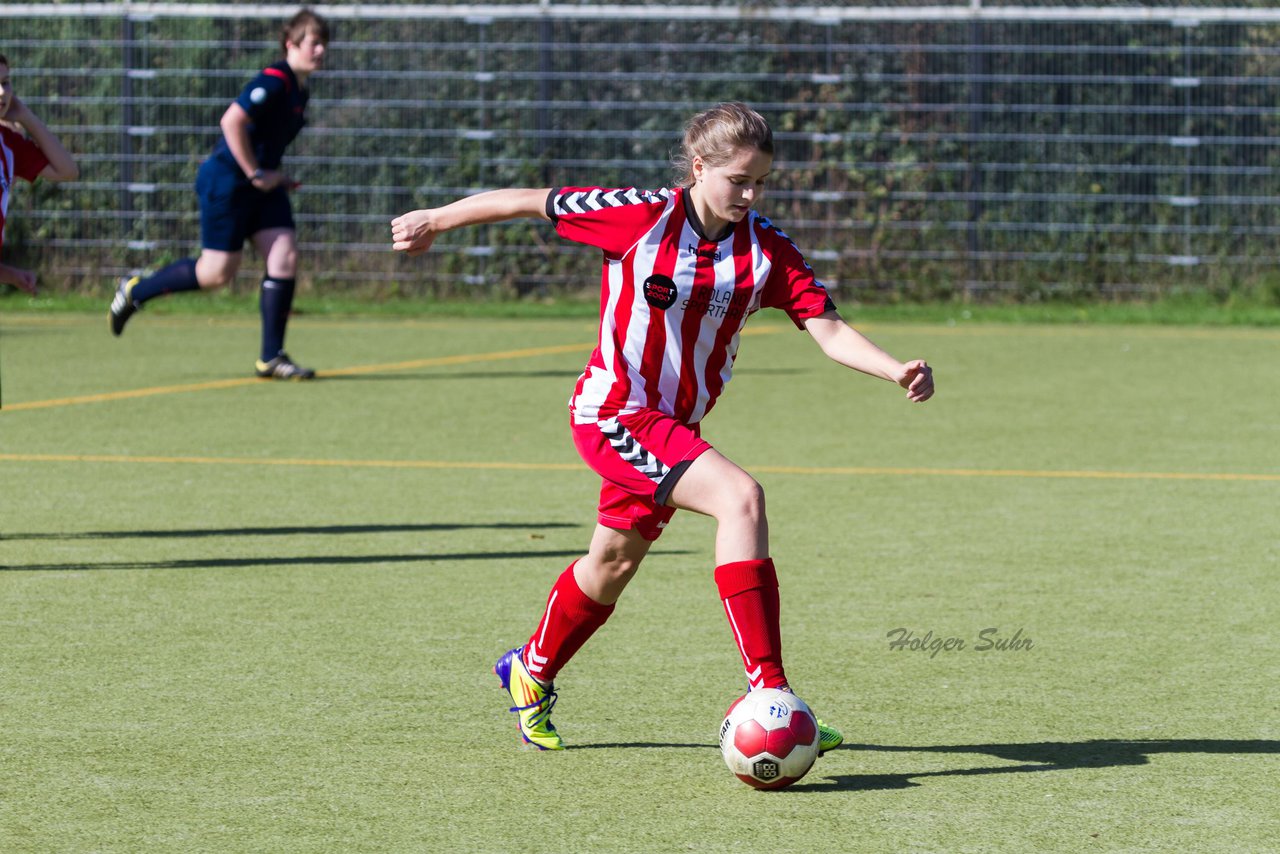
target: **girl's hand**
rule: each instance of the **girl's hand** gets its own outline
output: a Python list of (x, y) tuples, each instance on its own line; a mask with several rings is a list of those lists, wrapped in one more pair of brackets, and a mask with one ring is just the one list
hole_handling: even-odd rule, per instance
[(895, 377), (895, 381), (908, 392), (907, 399), (913, 402), (925, 402), (934, 395), (934, 386), (932, 370), (924, 360), (914, 360), (904, 364), (903, 369), (899, 376)]
[(0, 115), (0, 124), (3, 124), (10, 129), (16, 131), (21, 130), (20, 126), (24, 118), (29, 115), (28, 109), (15, 93), (10, 99), (8, 108), (3, 115)]
[(409, 256), (421, 255), (429, 249), (437, 236), (442, 231), (433, 220), (434, 211), (426, 209), (411, 211), (391, 221), (391, 229), (393, 244), (393, 250), (406, 252)]
[(0, 265), (0, 283), (7, 282), (34, 296), (37, 292), (37, 278), (35, 272), (6, 265)]
[(251, 184), (261, 192), (269, 192), (283, 185), (288, 189), (294, 189), (295, 182), (284, 172), (277, 170), (263, 170), (259, 177), (251, 179)]

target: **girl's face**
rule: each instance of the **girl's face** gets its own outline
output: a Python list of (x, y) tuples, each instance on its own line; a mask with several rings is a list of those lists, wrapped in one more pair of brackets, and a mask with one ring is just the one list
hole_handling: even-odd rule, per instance
[(766, 180), (771, 170), (773, 156), (749, 146), (736, 149), (727, 162), (719, 166), (709, 166), (699, 155), (693, 158), (692, 169), (694, 184), (691, 193), (695, 207), (709, 235), (719, 234), (735, 223), (740, 222), (763, 195)]
[(308, 28), (300, 42), (287, 41), (286, 46), (286, 60), (295, 73), (307, 75), (317, 70), (322, 66), (326, 54), (327, 46), (320, 38), (314, 29)]
[(7, 64), (0, 63), (0, 118), (3, 118), (7, 113), (11, 105), (14, 93), (10, 78), (10, 70)]

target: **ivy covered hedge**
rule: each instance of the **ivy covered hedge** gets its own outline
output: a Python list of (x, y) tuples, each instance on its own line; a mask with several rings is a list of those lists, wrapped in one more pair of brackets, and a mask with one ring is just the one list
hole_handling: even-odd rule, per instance
[[(1244, 23), (1173, 27), (1167, 23), (918, 21), (821, 24), (803, 20), (670, 20), (657, 13), (621, 21), (584, 8), (582, 17), (539, 20), (415, 19), (337, 20), (329, 67), (312, 81), (311, 123), (286, 161), (305, 187), (295, 197), (306, 287), (368, 294), (521, 294), (594, 287), (598, 261), (592, 253), (560, 243), (544, 224), (516, 223), (451, 235), (430, 258), (412, 262), (389, 253), (388, 221), (398, 213), (494, 186), (580, 184), (659, 186), (670, 182), (669, 155), (689, 114), (718, 100), (747, 100), (772, 119), (779, 142), (778, 162), (763, 209), (798, 242), (826, 281), (863, 299), (1125, 297), (1195, 290), (1275, 294), (1278, 180), (1275, 81), (1280, 78), (1280, 26)], [(47, 287), (95, 290), (113, 276), (195, 252), (198, 230), (192, 183), (196, 167), (216, 139), (218, 117), (253, 72), (276, 58), (275, 21), (254, 19), (57, 17), (22, 20), (21, 39), (0, 38), (21, 94), (58, 131), (83, 164), (78, 184), (20, 189), (11, 207), (6, 259), (38, 268)]]

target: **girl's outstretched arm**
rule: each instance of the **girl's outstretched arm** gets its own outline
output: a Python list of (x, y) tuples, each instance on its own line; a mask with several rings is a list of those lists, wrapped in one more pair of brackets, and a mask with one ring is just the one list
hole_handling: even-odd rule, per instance
[(12, 126), (19, 126), (24, 129), (32, 141), (43, 151), (48, 163), (38, 176), (52, 182), (74, 181), (79, 177), (79, 169), (73, 158), (58, 138), (18, 97), (14, 95), (7, 112), (0, 120)]
[(34, 272), (0, 263), (0, 283), (9, 283), (33, 295), (37, 294), (36, 277)]
[(894, 382), (906, 390), (908, 401), (923, 402), (932, 397), (934, 390), (932, 370), (924, 360), (914, 360), (903, 363), (891, 356), (849, 325), (834, 309), (804, 321), (805, 327), (826, 355), (838, 363), (867, 374)]
[(549, 220), (546, 210), (546, 201), (551, 189), (504, 189), (488, 191), (461, 199), (439, 208), (415, 210), (402, 215), (391, 221), (393, 249), (415, 256), (426, 252), (439, 234), (456, 228), (520, 218), (539, 218)]

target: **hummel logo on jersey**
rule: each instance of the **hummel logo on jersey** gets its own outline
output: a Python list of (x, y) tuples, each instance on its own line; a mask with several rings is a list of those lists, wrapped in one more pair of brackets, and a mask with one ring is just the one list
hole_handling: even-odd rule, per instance
[(668, 277), (657, 273), (646, 278), (643, 289), (644, 296), (649, 305), (664, 310), (671, 307), (675, 301), (677, 293), (674, 281)]
[(722, 260), (722, 254), (717, 247), (716, 249), (709, 248), (703, 249), (691, 244), (687, 248), (689, 253), (701, 258), (709, 258), (718, 263)]

